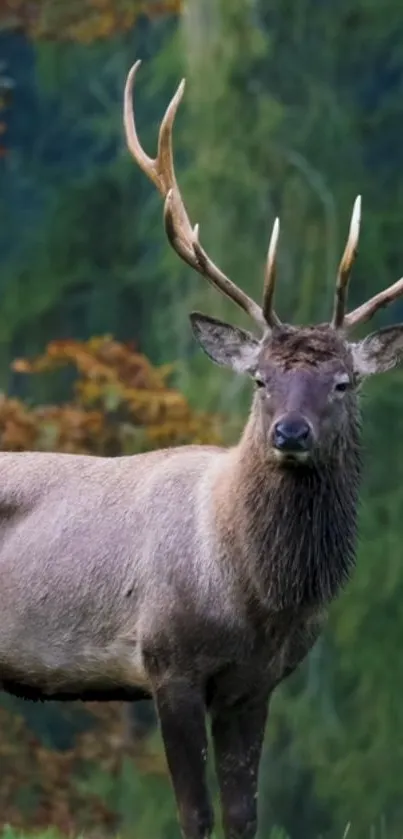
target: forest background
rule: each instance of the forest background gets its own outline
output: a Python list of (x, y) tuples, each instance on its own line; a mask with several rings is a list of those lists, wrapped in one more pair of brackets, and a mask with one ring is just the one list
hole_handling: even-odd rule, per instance
[[(215, 261), (252, 295), (260, 297), (266, 248), (274, 215), (282, 217), (277, 305), (282, 318), (301, 323), (327, 319), (354, 197), (363, 195), (363, 219), (360, 251), (351, 286), (351, 305), (356, 305), (403, 274), (403, 7), (394, 0), (186, 0), (0, 0), (0, 448), (80, 451), (112, 455), (191, 441), (235, 441), (249, 408), (250, 385), (212, 366), (192, 342), (187, 314), (194, 307), (242, 324), (237, 311), (175, 258), (165, 242), (160, 199), (127, 154), (122, 131), (122, 92), (127, 71), (135, 59), (142, 57), (136, 104), (142, 141), (153, 154), (159, 121), (180, 77), (187, 76), (186, 94), (174, 131), (179, 179), (192, 219), (201, 223), (202, 239)], [(403, 832), (403, 565), (403, 371), (369, 383), (364, 398), (366, 460), (358, 566), (354, 578), (331, 611), (329, 626), (304, 666), (275, 693), (262, 763), (260, 839), (284, 834), (296, 839), (369, 839), (401, 839)], [(52, 827), (68, 835), (109, 836), (117, 832), (139, 839), (175, 839), (178, 835), (174, 805), (152, 709), (145, 705), (43, 705), (0, 697), (0, 826), (26, 829)], [(376, 317), (376, 326), (403, 320), (402, 302)]]

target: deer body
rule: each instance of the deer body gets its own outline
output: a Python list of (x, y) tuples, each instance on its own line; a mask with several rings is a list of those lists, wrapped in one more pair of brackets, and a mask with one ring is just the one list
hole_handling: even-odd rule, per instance
[(355, 202), (347, 244), (338, 272), (333, 317), (329, 324), (301, 328), (282, 324), (273, 308), (279, 223), (275, 221), (267, 258), (262, 308), (230, 281), (208, 257), (189, 219), (175, 177), (172, 150), (172, 124), (184, 90), (182, 83), (162, 119), (157, 159), (150, 159), (139, 144), (131, 101), (138, 61), (127, 76), (124, 104), (124, 124), (129, 150), (164, 198), (164, 222), (169, 241), (182, 259), (247, 312), (261, 329), (261, 337), (195, 312), (191, 315), (192, 331), (206, 353), (217, 363), (254, 379), (256, 391), (249, 420), (238, 445), (229, 449), (196, 446), (114, 459), (55, 454), (0, 454), (0, 684), (3, 689), (31, 698), (132, 699), (150, 697), (155, 702), (184, 839), (210, 839), (214, 825), (206, 778), (206, 710), (210, 715), (225, 839), (252, 839), (256, 836), (258, 772), (270, 697), (276, 685), (302, 661), (319, 633), (328, 606), (346, 580), (355, 558), (357, 504), (361, 469), (358, 389), (366, 376), (388, 370), (403, 358), (403, 324), (376, 332), (359, 342), (351, 342), (346, 332), (403, 294), (402, 279), (352, 312), (345, 312), (350, 270), (358, 244), (361, 199)]
[[(114, 699), (113, 693), (149, 687), (142, 655), (142, 642), (155, 624), (154, 613), (160, 618), (171, 609), (174, 613), (187, 595), (197, 611), (195, 596), (200, 590), (200, 600), (211, 598), (213, 585), (218, 586), (217, 571), (198, 564), (196, 499), (214, 453), (194, 447), (113, 459), (32, 453), (0, 455), (0, 470), (8, 490), (0, 491), (0, 510), (4, 510), (0, 554), (0, 603), (3, 631), (0, 643), (0, 677), (41, 692), (51, 698), (59, 693), (85, 695), (88, 690), (103, 693)], [(19, 587), (30, 593), (29, 604), (19, 601)], [(183, 539), (178, 543), (177, 532), (182, 531)]]
[[(310, 492), (299, 493), (293, 470), (282, 476), (282, 488), (270, 467), (253, 460), (253, 446), (259, 458), (259, 440), (254, 442), (254, 414), (240, 445), (228, 450), (195, 446), (115, 459), (34, 453), (1, 454), (0, 465), (4, 488), (0, 493), (2, 516), (0, 556), (0, 612), (3, 618), (0, 639), (0, 681), (4, 688), (32, 698), (128, 698), (153, 694), (144, 654), (161, 644), (170, 665), (196, 673), (202, 690), (208, 695), (213, 681), (224, 668), (255, 670), (254, 677), (273, 686), (302, 659), (314, 639), (317, 619), (345, 576), (346, 517), (355, 515), (347, 494), (338, 539), (338, 573), (330, 585), (327, 565), (335, 567), (335, 558), (320, 556), (323, 533), (313, 527)], [(288, 569), (286, 558), (290, 556), (290, 538), (296, 542)], [(281, 516), (287, 516), (289, 524), (278, 527)], [(29, 593), (29, 600), (21, 599), (21, 590)], [(301, 649), (295, 657), (295, 636)], [(290, 510), (290, 494), (296, 506)]]
[[(0, 455), (0, 514), (2, 518), (0, 553), (0, 684), (4, 690), (33, 699), (133, 699), (149, 697), (156, 701), (186, 838), (207, 837), (213, 822), (204, 777), (205, 734), (203, 708), (209, 708), (212, 718), (218, 771), (229, 836), (252, 837), (256, 826), (255, 799), (258, 762), (269, 700), (274, 687), (303, 660), (320, 632), (327, 606), (345, 580), (353, 560), (360, 461), (358, 412), (353, 412), (345, 444), (323, 463), (282, 468), (268, 454), (264, 428), (265, 399), (258, 391), (240, 443), (231, 449), (192, 446), (116, 459), (36, 453)], [(177, 724), (185, 727), (185, 746), (181, 752)], [(172, 702), (174, 721), (165, 712)], [(195, 704), (201, 715), (195, 725)]]

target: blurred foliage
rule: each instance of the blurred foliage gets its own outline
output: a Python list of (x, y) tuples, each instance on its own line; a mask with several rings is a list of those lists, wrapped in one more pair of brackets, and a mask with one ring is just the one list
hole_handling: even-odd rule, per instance
[[(161, 823), (167, 827), (174, 822), (174, 809), (167, 793), (167, 782), (161, 783), (166, 777), (165, 761), (159, 746), (151, 741), (128, 742), (125, 716), (119, 703), (88, 703), (85, 708), (92, 722), (87, 731), (78, 735), (72, 748), (59, 751), (44, 746), (39, 738), (32, 734), (23, 717), (8, 709), (0, 707), (0, 768), (2, 781), (0, 787), (0, 802), (1, 824), (28, 830), (53, 826), (65, 835), (76, 836), (81, 830), (88, 836), (101, 837), (119, 829), (129, 827), (144, 802), (144, 786), (140, 778), (146, 777), (154, 793), (159, 795), (161, 802)], [(150, 834), (141, 828), (141, 816), (135, 819), (138, 826), (138, 839), (149, 839)], [(75, 716), (78, 710), (71, 703), (65, 713)], [(130, 794), (126, 800), (122, 790)], [(150, 812), (154, 817), (154, 806)]]
[(109, 38), (118, 33), (127, 31), (134, 26), (138, 17), (143, 14), (152, 19), (168, 14), (179, 13), (182, 6), (181, 0), (0, 0), (0, 30), (17, 30), (23, 32), (27, 37), (43, 40), (70, 41), (88, 44), (98, 39)]
[[(1, 47), (6, 63), (5, 89), (13, 91), (0, 120), (8, 124), (0, 167), (0, 380), (4, 393), (0, 407), (0, 448), (54, 448), (112, 454), (186, 442), (234, 438), (248, 409), (248, 385), (211, 365), (192, 343), (186, 313), (194, 307), (243, 323), (245, 317), (175, 258), (165, 242), (160, 198), (130, 158), (124, 146), (121, 124), (122, 91), (127, 70), (138, 56), (145, 59), (137, 80), (136, 111), (140, 137), (150, 155), (154, 153), (160, 120), (182, 74), (189, 80), (174, 132), (178, 179), (192, 220), (200, 223), (202, 242), (215, 261), (252, 295), (260, 297), (266, 248), (274, 216), (282, 217), (276, 308), (282, 317), (299, 323), (328, 317), (336, 274), (355, 194), (364, 195), (361, 246), (351, 285), (352, 306), (402, 274), (403, 152), (401, 141), (403, 70), (403, 10), (395, 1), (345, 0), (333, 4), (312, 0), (189, 0), (185, 3), (38, 2), (1, 4)], [(400, 371), (370, 384), (364, 396), (366, 465), (357, 572), (332, 610), (329, 627), (302, 668), (274, 696), (262, 767), (261, 839), (276, 825), (292, 839), (340, 839), (351, 821), (349, 839), (401, 839), (403, 827), (402, 670), (401, 641), (403, 634), (401, 546), (403, 538), (403, 376)], [(85, 782), (123, 823), (133, 818), (146, 839), (177, 837), (172, 796), (165, 778), (123, 763), (116, 777), (91, 764)], [(69, 734), (71, 721), (60, 710), (14, 704), (27, 723), (16, 737), (34, 774), (37, 770), (22, 732), (33, 732), (52, 760), (60, 739), (75, 740), (87, 734)], [(377, 326), (403, 318), (401, 302), (376, 317)], [(160, 746), (151, 722), (141, 748), (152, 744), (161, 761)], [(1, 725), (0, 744), (14, 723), (7, 716)], [(30, 799), (33, 779), (15, 784)], [(90, 339), (111, 331), (117, 338)], [(107, 718), (100, 741), (109, 739)], [(21, 356), (37, 360), (10, 363)], [(14, 756), (3, 772), (11, 774)], [(161, 799), (161, 818), (154, 806)]]
[(218, 419), (192, 409), (182, 394), (168, 386), (167, 381), (172, 372), (172, 366), (154, 368), (146, 358), (131, 346), (118, 343), (109, 337), (93, 338), (86, 342), (70, 341), (54, 341), (48, 346), (45, 354), (33, 360), (17, 359), (12, 366), (15, 371), (28, 375), (50, 373), (69, 367), (76, 373), (73, 399), (58, 405), (29, 407), (21, 401), (3, 396), (0, 400), (0, 448), (4, 450), (48, 450), (103, 455), (118, 455), (189, 443), (220, 443)]

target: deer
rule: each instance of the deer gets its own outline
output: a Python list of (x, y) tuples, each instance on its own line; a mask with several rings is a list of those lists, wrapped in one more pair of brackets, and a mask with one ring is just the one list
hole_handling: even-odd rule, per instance
[(355, 200), (347, 241), (337, 275), (332, 317), (328, 323), (301, 327), (282, 323), (274, 309), (279, 221), (274, 222), (264, 275), (261, 307), (215, 265), (200, 243), (199, 228), (191, 224), (175, 176), (172, 139), (174, 120), (185, 89), (182, 81), (160, 124), (157, 158), (149, 158), (140, 143), (134, 114), (134, 82), (140, 64), (138, 60), (128, 73), (124, 94), (124, 131), (129, 152), (162, 196), (167, 240), (182, 260), (249, 315), (255, 326), (253, 333), (198, 312), (190, 313), (192, 333), (213, 362), (252, 379), (255, 390), (248, 420), (236, 445), (226, 447), (191, 445), (113, 458), (47, 452), (3, 452), (0, 456), (0, 687), (4, 691), (33, 700), (151, 700), (155, 705), (183, 839), (211, 839), (214, 823), (212, 799), (206, 777), (209, 729), (211, 733), (225, 839), (254, 839), (257, 830), (259, 768), (271, 697), (277, 686), (305, 659), (321, 632), (331, 604), (353, 572), (357, 543), (357, 517), (362, 469), (360, 388), (366, 378), (397, 366), (403, 355), (403, 324), (389, 326), (354, 341), (351, 330), (403, 295), (403, 278), (353, 311), (347, 311), (349, 280), (359, 241), (361, 197)]

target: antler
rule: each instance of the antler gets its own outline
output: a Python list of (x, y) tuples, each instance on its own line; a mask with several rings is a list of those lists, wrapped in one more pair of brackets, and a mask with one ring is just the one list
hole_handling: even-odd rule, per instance
[(348, 287), (351, 270), (357, 251), (360, 228), (361, 206), (361, 196), (357, 196), (354, 204), (347, 243), (345, 249), (339, 268), (336, 287), (333, 315), (331, 325), (336, 329), (342, 328), (345, 320), (345, 310), (347, 301)]
[(361, 196), (358, 196), (354, 204), (347, 244), (340, 264), (336, 288), (335, 302), (332, 326), (336, 328), (352, 328), (371, 319), (378, 309), (388, 306), (397, 299), (403, 296), (403, 277), (386, 289), (380, 292), (350, 313), (345, 314), (345, 308), (347, 297), (348, 285), (352, 264), (357, 252), (360, 225), (361, 209)]
[(182, 259), (239, 306), (264, 330), (269, 326), (277, 325), (279, 321), (272, 309), (272, 299), (274, 287), (274, 271), (269, 266), (270, 258), (274, 267), (275, 247), (277, 241), (278, 229), (275, 238), (273, 233), (269, 253), (266, 286), (263, 309), (227, 277), (221, 271), (208, 256), (199, 241), (199, 226), (192, 227), (177, 183), (174, 168), (172, 145), (172, 131), (176, 113), (184, 92), (185, 80), (181, 82), (164, 115), (159, 132), (157, 157), (153, 159), (146, 154), (140, 143), (136, 129), (133, 105), (133, 91), (135, 76), (142, 61), (138, 60), (129, 71), (124, 91), (124, 127), (128, 147), (135, 160), (143, 171), (155, 185), (165, 200), (164, 209), (164, 219), (166, 232), (171, 245)]
[(276, 257), (280, 227), (278, 218), (276, 218), (274, 223), (268, 251), (265, 274), (263, 298), (263, 314), (266, 322), (272, 326), (281, 324), (273, 309), (273, 301), (275, 288), (276, 272)]
[(397, 299), (403, 296), (403, 277), (386, 289), (380, 292), (376, 295), (350, 313), (345, 318), (345, 326), (349, 328), (355, 327), (359, 324), (369, 321), (378, 310), (389, 305)]

